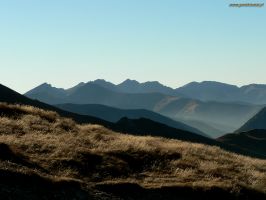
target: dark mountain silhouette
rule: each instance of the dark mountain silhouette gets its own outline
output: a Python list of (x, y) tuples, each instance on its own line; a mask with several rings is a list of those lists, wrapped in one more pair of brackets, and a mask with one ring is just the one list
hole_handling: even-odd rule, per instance
[[(116, 124), (120, 127), (126, 128), (125, 129), (121, 131), (136, 135), (149, 135), (156, 136), (162, 137), (173, 138), (179, 139), (185, 141), (198, 142), (202, 143), (201, 142), (209, 144), (217, 144), (214, 140), (203, 137), (199, 135), (196, 135), (187, 131), (183, 131), (182, 133), (177, 134), (177, 132), (175, 128), (167, 126), (167, 125), (148, 119), (144, 118), (134, 119), (129, 119), (125, 117), (119, 120)], [(178, 135), (178, 138), (176, 138), (176, 135)]]
[(249, 131), (255, 129), (265, 129), (266, 131), (266, 107), (264, 108), (253, 117), (244, 124), (241, 128), (236, 131), (236, 132), (240, 132)]
[(87, 115), (92, 116), (106, 120), (112, 122), (116, 122), (121, 119), (121, 118), (126, 117), (130, 119), (146, 118), (151, 120), (165, 124), (171, 127), (188, 131), (199, 134), (204, 136), (209, 137), (202, 132), (185, 124), (178, 122), (154, 112), (148, 110), (142, 109), (130, 109), (128, 110), (115, 108), (107, 106), (96, 104), (60, 104), (55, 106), (59, 107), (58, 108), (83, 115)]
[(244, 150), (248, 150), (249, 151), (258, 153), (262, 155), (266, 156), (266, 130), (257, 129), (249, 131), (238, 133), (227, 134), (217, 139), (217, 140), (227, 144), (235, 146), (240, 148)]
[[(144, 109), (160, 113), (177, 121), (184, 120), (188, 122), (187, 124), (196, 128), (203, 132), (203, 126), (198, 123), (189, 124), (189, 121), (196, 121), (210, 126), (221, 131), (221, 135), (217, 131), (212, 133), (210, 128), (208, 132), (204, 132), (213, 137), (218, 137), (225, 133), (232, 132), (239, 128), (241, 126), (261, 109), (261, 106), (249, 105), (251, 104), (235, 103), (207, 102), (163, 94), (161, 93), (121, 93), (108, 88), (114, 87), (114, 85), (103, 80), (95, 81), (102, 84), (101, 85), (91, 82), (81, 85), (70, 92), (66, 92), (66, 94), (61, 96), (55, 100), (54, 98), (47, 100), (50, 96), (55, 97), (54, 90), (51, 86), (44, 93), (40, 92), (36, 92), (36, 89), (25, 94), (30, 98), (39, 100), (51, 104), (62, 104), (66, 103), (79, 104), (99, 104), (124, 109)], [(126, 86), (127, 85), (132, 82), (132, 85), (139, 85), (134, 81), (127, 80)]]

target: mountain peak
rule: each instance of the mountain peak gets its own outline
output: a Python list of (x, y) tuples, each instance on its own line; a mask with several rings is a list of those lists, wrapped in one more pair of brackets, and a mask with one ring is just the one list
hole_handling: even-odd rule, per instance
[(116, 86), (121, 87), (129, 91), (134, 90), (139, 87), (140, 83), (138, 81), (129, 79), (127, 79), (121, 83)]
[(96, 83), (110, 83), (104, 79), (97, 79), (92, 82)]
[(127, 79), (120, 84), (135, 84), (135, 85), (139, 84), (139, 82), (135, 80), (129, 79)]
[[(26, 96), (30, 98), (34, 98), (35, 100), (37, 94), (37, 96), (42, 93), (42, 95), (47, 97), (48, 94), (53, 96), (61, 96), (65, 94), (65, 90), (61, 88), (57, 88), (52, 86), (52, 85), (45, 82), (45, 83), (42, 84), (36, 87), (24, 94)], [(49, 103), (51, 103), (50, 101)]]
[(86, 84), (85, 82), (81, 82), (76, 86), (82, 86)]
[(160, 82), (156, 81), (148, 81), (143, 84), (157, 85), (162, 85)]
[(44, 83), (43, 83), (40, 85), (35, 88), (40, 87), (52, 87), (52, 85), (46, 82)]
[(97, 85), (106, 89), (113, 90), (111, 91), (116, 91), (115, 86), (113, 83), (109, 82), (104, 79), (97, 79), (91, 82), (88, 82), (96, 85)]

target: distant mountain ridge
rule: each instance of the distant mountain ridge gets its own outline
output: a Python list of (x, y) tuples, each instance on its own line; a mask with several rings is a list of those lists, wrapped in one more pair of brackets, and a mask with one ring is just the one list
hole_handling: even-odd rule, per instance
[(137, 82), (139, 81), (128, 79), (119, 84), (116, 85), (103, 79), (97, 79), (97, 80), (89, 82), (89, 83), (93, 83), (105, 88), (116, 92), (125, 93), (160, 93), (168, 95), (179, 95), (178, 92), (175, 91), (171, 88), (163, 85), (157, 81), (150, 81), (142, 83)]
[[(148, 81), (143, 83), (133, 80), (128, 79), (119, 84), (116, 85), (103, 79), (96, 79), (98, 80), (87, 82), (88, 83), (95, 84), (112, 91), (122, 93), (159, 93), (172, 96), (179, 96), (205, 101), (230, 102), (239, 102), (255, 104), (266, 104), (266, 84), (255, 84), (245, 85), (241, 87), (224, 83), (217, 82), (213, 81), (192, 82), (181, 87), (174, 89), (170, 87), (166, 86), (162, 84), (157, 81)], [(70, 93), (77, 88), (78, 88), (83, 86), (87, 84), (82, 82), (77, 85), (69, 89), (62, 90), (61, 88), (56, 88), (52, 87), (52, 90), (49, 90), (49, 93), (52, 97), (60, 95), (66, 95)], [(42, 88), (37, 87), (24, 94), (27, 96), (32, 97), (37, 96), (37, 93), (43, 92)], [(46, 86), (50, 84), (41, 84)]]
[(205, 101), (231, 102), (244, 102), (254, 104), (266, 104), (266, 85), (260, 84), (253, 84), (247, 85), (240, 87), (233, 85), (223, 83), (212, 81), (204, 81), (200, 83), (196, 82), (190, 83), (182, 87), (175, 89), (180, 93), (185, 95), (188, 97)]

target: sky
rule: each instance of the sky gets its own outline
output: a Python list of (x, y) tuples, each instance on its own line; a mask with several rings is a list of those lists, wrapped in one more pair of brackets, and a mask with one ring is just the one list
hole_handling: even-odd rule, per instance
[[(239, 85), (254, 83), (266, 84), (266, 5), (260, 8), (235, 8), (229, 7), (229, 3), (251, 3), (255, 1), (199, 0), (186, 1), (182, 0), (22, 0), (0, 0), (0, 83), (17, 91), (23, 93), (42, 83), (47, 82), (57, 87), (68, 88), (79, 83), (97, 79), (105, 79), (114, 83), (119, 83), (128, 78), (142, 82), (155, 80), (174, 88), (181, 86), (192, 81), (199, 81), (210, 80)], [(265, 0), (259, 0), (254, 3), (265, 3)]]

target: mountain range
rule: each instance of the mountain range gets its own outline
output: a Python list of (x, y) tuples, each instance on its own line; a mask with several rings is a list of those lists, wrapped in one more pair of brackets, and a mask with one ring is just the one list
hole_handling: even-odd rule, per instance
[(180, 93), (185, 95), (191, 98), (198, 99), (204, 101), (208, 101), (229, 102), (241, 102), (253, 104), (266, 104), (266, 85), (260, 84), (253, 84), (247, 85), (240, 87), (233, 85), (217, 82), (211, 81), (204, 81), (200, 83), (196, 82), (190, 83), (182, 87), (175, 89)]
[[(29, 91), (25, 95), (30, 98), (39, 100), (52, 105), (69, 103), (74, 104), (100, 104), (122, 109), (143, 109), (152, 111), (194, 127), (205, 133), (213, 137), (217, 137), (229, 132), (233, 132), (241, 126), (261, 109), (264, 105), (255, 105), (248, 103), (244, 103), (238, 99), (235, 99), (230, 102), (228, 99), (223, 102), (222, 96), (228, 91), (228, 96), (235, 91), (238, 90), (236, 86), (232, 86), (225, 84), (213, 82), (192, 83), (178, 89), (172, 89), (163, 85), (158, 82), (153, 82), (139, 83), (136, 81), (128, 79), (122, 83), (117, 85), (111, 83), (103, 80), (96, 80), (92, 82), (85, 83), (81, 83), (69, 89), (56, 88), (46, 83), (39, 86)], [(194, 94), (193, 87), (200, 94), (204, 96), (204, 92), (211, 94), (210, 101), (199, 100), (203, 98), (199, 94), (197, 99), (188, 98), (189, 93)], [(214, 100), (220, 99), (220, 101), (211, 101)]]
[[(206, 101), (229, 102), (240, 102), (252, 104), (266, 104), (266, 85), (262, 84), (255, 84), (245, 85), (241, 87), (224, 83), (217, 82), (213, 81), (192, 82), (181, 87), (174, 89), (170, 87), (166, 86), (162, 84), (157, 81), (150, 81), (142, 83), (135, 80), (128, 79), (121, 83), (116, 85), (110, 82), (106, 81), (102, 79), (96, 79), (98, 80), (88, 82), (86, 83), (82, 82), (75, 86), (71, 88), (65, 90), (61, 88), (53, 88), (53, 93), (48, 93), (56, 96), (60, 95), (65, 95), (70, 94), (78, 88), (83, 86), (89, 83), (98, 85), (106, 89), (121, 93), (159, 93), (167, 95), (176, 96), (180, 96), (199, 100)], [(43, 92), (42, 90), (50, 86), (49, 84), (45, 83), (26, 93), (27, 96), (36, 95), (36, 93)]]
[[(246, 155), (262, 158), (266, 158), (266, 155), (240, 148), (237, 146), (229, 144), (219, 141), (208, 138), (195, 133), (180, 129), (177, 129), (155, 121), (145, 118), (131, 119), (124, 117), (115, 123), (109, 122), (95, 117), (91, 117), (86, 115), (81, 115), (62, 110), (53, 106), (34, 100), (32, 100), (0, 84), (0, 102), (3, 102), (13, 104), (19, 104), (28, 105), (43, 109), (48, 110), (54, 111), (65, 117), (71, 118), (76, 121), (80, 123), (90, 123), (102, 125), (112, 130), (124, 133), (136, 135), (146, 135), (163, 137), (181, 140), (185, 141), (205, 144), (217, 146), (227, 150), (241, 154)], [(8, 106), (2, 105), (0, 107), (0, 112), (2, 116), (9, 115), (9, 110), (7, 110)], [(15, 110), (12, 112), (20, 112)]]
[(128, 79), (121, 83), (116, 85), (110, 82), (106, 81), (102, 79), (98, 79), (90, 82), (99, 85), (107, 89), (110, 89), (117, 92), (128, 93), (160, 93), (173, 96), (183, 96), (189, 98), (205, 101), (230, 102), (242, 102), (254, 104), (266, 104), (266, 85), (262, 84), (255, 84), (245, 85), (241, 87), (229, 84), (214, 81), (192, 82), (181, 87), (174, 89), (170, 87), (166, 86), (162, 84), (157, 81), (151, 81), (140, 83), (137, 81)]

